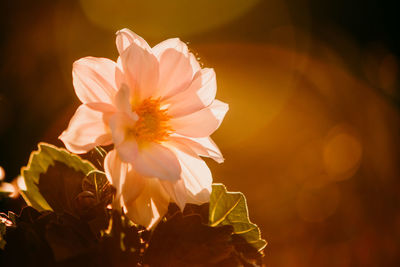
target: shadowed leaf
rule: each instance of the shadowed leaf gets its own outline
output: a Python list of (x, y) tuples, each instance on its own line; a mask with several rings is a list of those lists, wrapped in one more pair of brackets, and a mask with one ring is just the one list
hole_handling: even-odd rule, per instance
[[(68, 194), (70, 189), (75, 187), (73, 182), (69, 181), (68, 175), (79, 173), (83, 176), (87, 175), (91, 171), (95, 169), (95, 168), (89, 161), (83, 160), (78, 156), (71, 153), (64, 149), (56, 147), (52, 145), (44, 143), (39, 143), (39, 149), (31, 154), (27, 167), (22, 168), (21, 173), (25, 180), (26, 190), (21, 193), (28, 204), (40, 211), (45, 210), (53, 210), (53, 208), (41, 193), (45, 191), (47, 192), (47, 197), (54, 199), (51, 192), (45, 190), (47, 189), (51, 189), (41, 182), (40, 181), (41, 177), (46, 177), (46, 181), (54, 184), (54, 185), (63, 180), (63, 186), (71, 186), (65, 189), (64, 193)], [(44, 176), (52, 165), (53, 166), (52, 170), (53, 174), (51, 178), (49, 175)], [(64, 166), (62, 171), (58, 169), (53, 169), (58, 161), (57, 167)], [(66, 198), (70, 199), (71, 195), (66, 197), (65, 195), (60, 197), (65, 199), (61, 202), (65, 202)], [(60, 201), (59, 201), (53, 202), (59, 208)], [(39, 190), (39, 184), (45, 189)], [(58, 179), (52, 183), (51, 179)], [(57, 188), (60, 189), (61, 185)], [(63, 173), (65, 171), (68, 173)], [(59, 177), (60, 174), (62, 178)]]

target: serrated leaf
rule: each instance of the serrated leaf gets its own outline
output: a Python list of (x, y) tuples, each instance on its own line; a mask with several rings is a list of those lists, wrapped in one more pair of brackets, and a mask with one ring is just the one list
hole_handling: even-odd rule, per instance
[(95, 168), (90, 162), (82, 159), (78, 156), (71, 153), (64, 149), (45, 143), (39, 143), (37, 151), (32, 152), (27, 166), (21, 169), (21, 174), (24, 178), (26, 186), (26, 190), (22, 191), (22, 195), (27, 203), (31, 206), (40, 211), (47, 210), (53, 210), (49, 204), (40, 192), (38, 187), (41, 174), (45, 174), (50, 166), (54, 166), (56, 162), (62, 163), (78, 172), (81, 172), (86, 175)]
[(267, 243), (265, 240), (261, 239), (260, 231), (257, 225), (250, 222), (248, 214), (248, 210), (246, 200), (243, 194), (239, 192), (228, 192), (223, 184), (213, 184), (210, 198), (209, 217), (209, 225), (213, 226), (226, 225), (232, 225), (234, 229), (234, 234), (236, 234), (243, 238), (243, 240), (255, 248), (259, 251), (263, 250)]

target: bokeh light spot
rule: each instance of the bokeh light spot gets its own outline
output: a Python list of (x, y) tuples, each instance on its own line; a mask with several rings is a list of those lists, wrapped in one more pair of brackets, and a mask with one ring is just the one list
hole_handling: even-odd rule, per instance
[(335, 126), (331, 131), (329, 135), (323, 151), (323, 156), (324, 166), (327, 173), (329, 175), (336, 181), (343, 180), (351, 177), (355, 172), (359, 165), (361, 159), (362, 153), (362, 148), (361, 144), (357, 138), (349, 132), (342, 126)]

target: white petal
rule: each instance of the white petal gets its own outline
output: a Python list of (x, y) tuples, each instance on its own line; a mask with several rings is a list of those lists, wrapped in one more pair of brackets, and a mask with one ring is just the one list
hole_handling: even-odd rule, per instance
[(104, 160), (104, 167), (106, 175), (106, 176), (109, 181), (116, 189), (116, 198), (119, 198), (121, 194), (122, 190), (122, 185), (125, 181), (126, 176), (128, 169), (128, 164), (121, 161), (116, 150), (114, 149), (107, 153), (107, 154)]
[(155, 143), (148, 143), (143, 147), (139, 147), (139, 153), (135, 159), (134, 166), (135, 170), (144, 176), (155, 177), (162, 179), (171, 181), (178, 180), (180, 176), (181, 170), (179, 163), (176, 157), (173, 152), (169, 149), (159, 144)]
[(147, 42), (141, 37), (127, 28), (124, 28), (124, 29), (117, 31), (116, 36), (117, 34), (116, 41), (116, 45), (120, 55), (121, 54), (122, 54), (125, 49), (129, 47), (132, 43), (135, 43), (141, 47), (148, 50), (152, 50), (151, 49)]
[(123, 69), (125, 76), (125, 81), (128, 85), (131, 91), (131, 95), (134, 103), (138, 103), (143, 100), (152, 96), (154, 96), (158, 88), (157, 88), (159, 77), (159, 70), (158, 61), (156, 57), (149, 51), (141, 47), (134, 42), (127, 48), (123, 52), (120, 57)]
[(198, 61), (193, 53), (189, 53), (190, 61), (193, 71), (193, 73), (197, 73), (201, 68), (201, 67)]
[(122, 162), (116, 150), (114, 149), (107, 154), (104, 161), (104, 165), (106, 176), (111, 184), (116, 188), (115, 204), (118, 208), (122, 205), (133, 202), (136, 199), (143, 189), (144, 185), (144, 179), (134, 171), (131, 164), (126, 163)]
[(173, 117), (177, 117), (190, 114), (206, 107), (210, 105), (214, 101), (216, 94), (217, 87), (214, 69), (206, 68), (196, 73), (189, 87), (184, 91), (166, 100), (162, 103), (168, 105), (168, 114)]
[(122, 192), (123, 202), (126, 207), (129, 206), (134, 205), (133, 203), (140, 195), (143, 191), (145, 187), (147, 178), (144, 177), (139, 174), (133, 169), (131, 164), (128, 165), (128, 170), (126, 178), (123, 185), (122, 186)]
[(123, 83), (115, 96), (114, 103), (114, 104), (118, 110), (128, 115), (132, 120), (136, 121), (139, 119), (137, 114), (132, 111), (132, 107), (130, 101), (130, 94), (129, 87), (124, 83)]
[(229, 108), (227, 104), (222, 102), (216, 99), (211, 105), (201, 110), (182, 117), (174, 118), (170, 119), (170, 124), (176, 133), (187, 136), (192, 137), (207, 137), (211, 135), (220, 125), (225, 115)]
[(102, 102), (111, 104), (118, 87), (116, 80), (116, 72), (119, 72), (115, 62), (105, 58), (85, 57), (74, 62), (73, 67), (73, 83), (76, 94), (82, 103)]
[(110, 118), (109, 123), (111, 129), (113, 142), (121, 160), (125, 162), (133, 163), (138, 153), (138, 146), (136, 140), (126, 132), (136, 123), (130, 117), (123, 112), (116, 113)]
[(153, 48), (154, 55), (158, 58), (160, 71), (159, 86), (159, 95), (163, 100), (187, 89), (190, 84), (194, 74), (186, 44), (179, 40), (179, 38), (173, 38), (162, 42)]
[(68, 127), (59, 137), (64, 143), (68, 150), (75, 153), (85, 153), (98, 145), (108, 145), (112, 143), (111, 133), (106, 123), (111, 114), (91, 109), (87, 105), (83, 104), (78, 107), (78, 108), (71, 120)]
[(221, 163), (225, 160), (224, 159), (221, 152), (218, 147), (210, 137), (196, 138), (187, 137), (176, 135), (170, 137), (170, 139), (183, 144), (187, 146), (193, 150), (194, 152), (200, 156), (207, 157), (214, 159), (216, 162)]
[(160, 181), (164, 188), (171, 198), (172, 201), (177, 204), (179, 208), (183, 211), (185, 206), (188, 201), (188, 193), (184, 183), (183, 179), (181, 179), (175, 182), (174, 182), (163, 180), (165, 181)]
[(181, 180), (175, 183), (172, 183), (173, 193), (171, 189), (171, 185), (166, 185), (167, 182), (162, 183), (173, 199), (180, 207), (182, 209), (183, 198), (185, 198), (186, 203), (200, 204), (208, 202), (212, 188), (211, 189), (212, 181), (212, 174), (205, 162), (200, 158), (189, 148), (179, 143), (171, 142), (168, 144), (177, 156), (182, 169)]
[(139, 196), (133, 201), (126, 205), (127, 216), (134, 222), (144, 226), (148, 229), (152, 228), (165, 214), (167, 212), (170, 199), (169, 195), (167, 194), (157, 178), (144, 178), (145, 183), (143, 188)]

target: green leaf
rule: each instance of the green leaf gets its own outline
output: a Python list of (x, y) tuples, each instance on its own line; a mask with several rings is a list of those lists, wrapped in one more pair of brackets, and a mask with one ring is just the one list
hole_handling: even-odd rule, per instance
[(209, 213), (209, 225), (214, 227), (221, 225), (232, 225), (234, 230), (234, 234), (236, 234), (242, 238), (246, 242), (255, 248), (259, 251), (262, 251), (265, 247), (267, 243), (265, 240), (261, 239), (260, 231), (257, 225), (250, 222), (248, 214), (248, 210), (246, 200), (243, 194), (239, 192), (228, 192), (223, 184), (213, 184), (210, 200)]
[(78, 156), (71, 153), (64, 149), (55, 147), (55, 146), (45, 143), (39, 143), (37, 151), (32, 152), (27, 166), (21, 169), (21, 175), (25, 178), (26, 190), (22, 191), (22, 195), (27, 203), (31, 206), (40, 211), (47, 210), (53, 210), (39, 189), (39, 181), (41, 176), (47, 173), (49, 167), (54, 166), (58, 163), (61, 163), (73, 171), (80, 172), (85, 176), (95, 168), (89, 161), (83, 160)]

